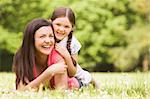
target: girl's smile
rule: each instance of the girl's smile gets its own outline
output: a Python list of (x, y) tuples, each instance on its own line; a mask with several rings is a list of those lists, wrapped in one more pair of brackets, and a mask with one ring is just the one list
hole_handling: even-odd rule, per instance
[(58, 17), (60, 18), (56, 18), (53, 22), (55, 37), (56, 35), (57, 40), (61, 40), (65, 38), (67, 36), (68, 36), (72, 29), (72, 26), (68, 18), (66, 17)]

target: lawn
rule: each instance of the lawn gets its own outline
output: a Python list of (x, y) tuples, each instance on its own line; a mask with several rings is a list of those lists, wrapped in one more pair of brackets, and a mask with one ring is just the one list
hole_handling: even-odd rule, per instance
[(92, 73), (92, 75), (95, 79), (99, 83), (100, 89), (96, 90), (91, 86), (83, 88), (79, 90), (71, 90), (73, 91), (67, 90), (63, 91), (57, 90), (53, 90), (53, 91), (46, 89), (45, 91), (39, 92), (31, 92), (27, 91), (25, 92), (21, 92), (15, 91), (15, 76), (13, 73), (9, 73), (3, 72), (4, 73), (0, 73), (0, 98), (3, 99), (9, 98), (14, 99), (15, 98), (27, 99), (25, 98), (32, 99), (34, 98), (39, 99), (60, 99), (64, 98), (74, 99), (85, 99), (83, 98), (90, 99), (98, 99), (96, 98), (105, 99), (120, 99), (124, 98), (137, 99), (149, 99), (150, 95), (150, 72), (143, 73), (139, 72), (135, 73)]

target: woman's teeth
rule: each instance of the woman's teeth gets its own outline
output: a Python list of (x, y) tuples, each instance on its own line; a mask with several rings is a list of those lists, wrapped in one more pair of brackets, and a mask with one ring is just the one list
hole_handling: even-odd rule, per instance
[(50, 46), (42, 46), (45, 48), (50, 48)]

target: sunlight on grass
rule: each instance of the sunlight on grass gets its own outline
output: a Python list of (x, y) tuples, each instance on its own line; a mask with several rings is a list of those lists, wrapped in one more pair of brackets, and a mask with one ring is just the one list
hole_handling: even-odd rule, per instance
[(94, 78), (98, 83), (100, 87), (101, 88), (97, 90), (93, 88), (93, 86), (86, 87), (78, 90), (67, 90), (63, 91), (57, 90), (52, 90), (46, 89), (45, 91), (39, 92), (31, 92), (27, 91), (25, 92), (21, 92), (15, 91), (15, 75), (12, 73), (0, 73), (0, 98), (2, 99), (7, 97), (10, 98), (14, 99), (15, 98), (19, 98), (26, 99), (27, 97), (30, 99), (34, 98), (38, 99), (45, 98), (43, 99), (54, 98), (68, 98), (75, 99), (84, 98), (88, 99), (95, 98), (110, 99), (115, 98), (113, 99), (124, 98), (131, 98), (135, 99), (140, 98), (148, 99), (149, 96), (150, 98), (150, 73), (142, 73), (138, 72), (140, 73), (92, 73), (92, 75)]

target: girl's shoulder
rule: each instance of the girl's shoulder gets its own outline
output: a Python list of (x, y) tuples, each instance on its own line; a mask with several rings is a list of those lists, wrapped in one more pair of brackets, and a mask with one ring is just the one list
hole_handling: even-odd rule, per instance
[(81, 48), (82, 47), (81, 44), (75, 36), (72, 36), (71, 47), (71, 54), (75, 54), (78, 53), (78, 52)]
[(80, 43), (78, 39), (73, 35), (72, 38), (72, 42)]
[(74, 36), (72, 36), (72, 39), (71, 44), (74, 45), (81, 46), (81, 44), (78, 39)]

